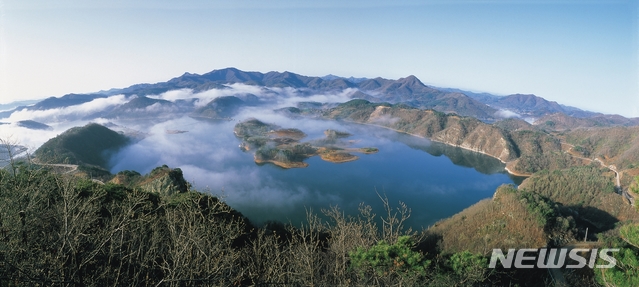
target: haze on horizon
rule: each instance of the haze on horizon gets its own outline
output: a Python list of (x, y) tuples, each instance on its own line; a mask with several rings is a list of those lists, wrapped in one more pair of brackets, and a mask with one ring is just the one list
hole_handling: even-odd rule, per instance
[(187, 72), (202, 74), (215, 69), (234, 67), (247, 71), (287, 71), (310, 76), (333, 74), (341, 76), (399, 78), (413, 74), (428, 85), (489, 92), (504, 95), (518, 93), (534, 94), (559, 103), (597, 112), (613, 113), (631, 117), (639, 117), (639, 5), (634, 1), (366, 1), (268, 1), (182, 1), (178, 4), (170, 1), (88, 1), (0, 0), (0, 103), (125, 87), (139, 83), (164, 81)]

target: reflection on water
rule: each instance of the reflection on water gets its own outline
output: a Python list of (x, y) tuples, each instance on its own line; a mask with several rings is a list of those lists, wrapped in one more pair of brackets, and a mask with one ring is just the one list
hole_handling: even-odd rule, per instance
[[(309, 167), (302, 169), (284, 169), (271, 165), (260, 166), (269, 176), (285, 185), (287, 189), (297, 190), (306, 196), (295, 205), (274, 207), (266, 205), (237, 203), (239, 209), (250, 218), (257, 221), (276, 220), (297, 224), (303, 221), (306, 209), (311, 209), (317, 212), (335, 204), (350, 215), (356, 215), (358, 206), (362, 202), (372, 206), (377, 214), (382, 214), (383, 208), (379, 195), (386, 195), (396, 207), (401, 200), (413, 210), (408, 225), (418, 229), (432, 225), (436, 221), (454, 214), (482, 199), (491, 197), (498, 186), (505, 183), (519, 183), (521, 179), (509, 176), (504, 169), (504, 165), (497, 159), (478, 153), (381, 128), (354, 124), (343, 124), (342, 129), (354, 135), (348, 139), (356, 141), (355, 147), (373, 146), (379, 148), (379, 153), (368, 155), (361, 155), (358, 161), (339, 164), (325, 162), (317, 158), (308, 159)], [(311, 138), (320, 135), (308, 134)]]
[[(385, 194), (396, 207), (398, 201), (405, 202), (412, 210), (412, 215), (407, 223), (414, 228), (426, 227), (441, 219), (451, 216), (484, 198), (490, 198), (498, 186), (505, 183), (518, 183), (519, 179), (508, 176), (502, 163), (491, 157), (378, 127), (319, 120), (292, 120), (284, 117), (272, 116), (264, 121), (275, 123), (285, 128), (298, 128), (309, 135), (303, 141), (317, 140), (324, 137), (323, 130), (330, 129), (347, 132), (353, 135), (345, 140), (352, 141), (352, 147), (376, 147), (380, 152), (373, 154), (358, 154), (359, 160), (337, 164), (324, 161), (317, 157), (307, 159), (308, 168), (285, 169), (269, 164), (259, 166), (254, 163), (252, 152), (242, 152), (238, 147), (240, 141), (232, 135), (235, 122), (214, 123), (198, 121), (190, 118), (177, 119), (148, 128), (149, 136), (122, 150), (112, 158), (113, 173), (127, 169), (145, 173), (162, 164), (182, 169), (186, 179), (199, 190), (222, 196), (227, 203), (258, 224), (268, 220), (290, 222), (297, 225), (304, 220), (308, 209), (316, 213), (335, 205), (349, 215), (356, 215), (360, 203), (370, 204), (378, 215), (384, 212), (378, 194)], [(165, 130), (188, 130), (187, 133), (167, 134)]]
[[(507, 173), (505, 169), (505, 165), (498, 159), (476, 152), (461, 148), (437, 142), (403, 133), (391, 131), (387, 129), (361, 125), (353, 124), (349, 127), (363, 134), (373, 134), (378, 137), (384, 137), (404, 144), (414, 149), (423, 151), (433, 156), (437, 157), (444, 156), (451, 160), (452, 163), (459, 166), (472, 168), (479, 172), (484, 174)], [(517, 186), (527, 177), (516, 176), (508, 174)]]
[[(426, 144), (419, 143), (415, 136), (397, 133), (397, 140), (412, 148), (424, 151), (434, 156), (438, 157), (442, 155), (450, 159), (453, 164), (460, 166), (473, 168), (477, 171), (484, 174), (507, 173), (505, 170), (505, 165), (497, 159), (480, 153), (457, 147), (437, 142), (430, 142), (430, 144)], [(517, 176), (508, 174), (515, 184), (517, 185), (521, 184), (526, 177)]]

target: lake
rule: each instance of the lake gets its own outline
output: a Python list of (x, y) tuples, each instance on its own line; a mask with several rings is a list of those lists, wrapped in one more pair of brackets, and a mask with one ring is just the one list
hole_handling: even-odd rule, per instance
[[(284, 169), (271, 164), (257, 165), (253, 160), (253, 154), (239, 150), (240, 140), (233, 136), (233, 128), (236, 122), (202, 122), (187, 117), (162, 123), (146, 128), (149, 134), (145, 139), (122, 150), (112, 158), (112, 173), (127, 169), (145, 173), (162, 164), (183, 169), (185, 177), (196, 189), (222, 197), (229, 205), (241, 212), (257, 225), (271, 219), (297, 225), (304, 220), (307, 209), (316, 212), (336, 205), (348, 215), (356, 215), (360, 203), (371, 205), (377, 215), (383, 213), (382, 203), (378, 194), (387, 196), (392, 206), (397, 207), (399, 201), (406, 203), (413, 212), (407, 224), (415, 228), (427, 227), (439, 220), (451, 216), (485, 198), (491, 198), (498, 185), (512, 183), (519, 184), (523, 179), (506, 174), (503, 163), (492, 157), (382, 128), (355, 124), (318, 120), (292, 120), (278, 115), (269, 115), (259, 119), (265, 122), (275, 123), (284, 128), (298, 128), (309, 134), (303, 141), (323, 138), (323, 130), (330, 129), (348, 132), (353, 135), (346, 139), (352, 141), (352, 147), (376, 147), (380, 152), (373, 154), (357, 154), (360, 158), (355, 161), (337, 164), (324, 161), (317, 157), (307, 159), (308, 168)], [(166, 130), (184, 130), (189, 132), (169, 135)]]

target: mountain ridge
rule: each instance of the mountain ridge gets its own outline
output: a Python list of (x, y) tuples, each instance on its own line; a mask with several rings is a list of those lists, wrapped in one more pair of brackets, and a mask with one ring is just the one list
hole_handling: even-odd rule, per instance
[[(554, 102), (535, 95), (527, 94), (516, 94), (504, 96), (498, 96), (487, 93), (477, 93), (465, 91), (460, 89), (442, 88), (426, 85), (413, 74), (396, 80), (385, 79), (380, 77), (372, 78), (347, 78), (330, 75), (323, 77), (306, 76), (287, 71), (282, 72), (272, 71), (266, 73), (241, 70), (231, 67), (211, 71), (203, 74), (187, 73), (164, 82), (136, 84), (122, 89), (112, 89), (95, 93), (83, 94), (68, 94), (61, 97), (50, 97), (30, 106), (21, 106), (9, 111), (0, 112), (0, 117), (8, 117), (16, 110), (43, 110), (67, 107), (87, 103), (93, 100), (119, 94), (129, 97), (136, 95), (140, 97), (158, 95), (169, 91), (187, 89), (195, 93), (216, 89), (228, 89), (228, 85), (241, 84), (263, 87), (298, 89), (302, 93), (313, 93), (342, 92), (351, 88), (350, 97), (363, 99), (374, 102), (401, 103), (418, 108), (427, 109), (434, 109), (442, 112), (474, 117), (487, 122), (492, 122), (509, 117), (518, 117), (532, 122), (559, 113), (577, 119), (586, 119), (597, 118), (593, 121), (585, 120), (568, 120), (574, 123), (570, 125), (559, 124), (566, 129), (582, 126), (626, 126), (639, 125), (639, 118), (627, 118), (616, 115), (607, 115), (586, 111)], [(534, 124), (543, 125), (545, 121)], [(548, 129), (553, 127), (543, 126)]]

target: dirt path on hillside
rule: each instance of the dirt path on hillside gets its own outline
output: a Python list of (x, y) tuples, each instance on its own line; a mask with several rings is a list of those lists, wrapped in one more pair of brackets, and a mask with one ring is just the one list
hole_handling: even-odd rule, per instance
[(55, 164), (43, 163), (39, 162), (37, 158), (34, 158), (30, 161), (34, 164), (43, 166), (58, 167), (69, 169), (62, 174), (68, 174), (77, 171), (78, 167), (78, 165), (68, 164)]
[(602, 166), (614, 172), (615, 174), (616, 179), (616, 183), (615, 188), (619, 190), (618, 191), (622, 190), (620, 182), (620, 177), (619, 173), (614, 165), (606, 165), (603, 161), (598, 158), (592, 159), (583, 157), (576, 155), (574, 151), (573, 152), (574, 145), (567, 143), (563, 142), (560, 144), (569, 146), (569, 149), (565, 152), (571, 156), (576, 158), (590, 162), (594, 161), (598, 162)]

